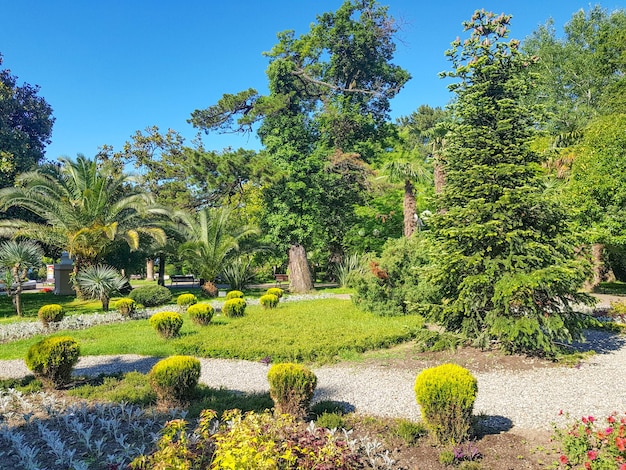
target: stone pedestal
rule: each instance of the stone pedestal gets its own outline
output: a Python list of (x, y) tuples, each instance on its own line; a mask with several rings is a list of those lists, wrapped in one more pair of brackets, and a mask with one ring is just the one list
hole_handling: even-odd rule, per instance
[(55, 288), (54, 293), (57, 295), (73, 295), (75, 292), (70, 281), (70, 275), (73, 270), (73, 262), (69, 257), (68, 253), (64, 251), (61, 256), (60, 263), (54, 265), (54, 276)]

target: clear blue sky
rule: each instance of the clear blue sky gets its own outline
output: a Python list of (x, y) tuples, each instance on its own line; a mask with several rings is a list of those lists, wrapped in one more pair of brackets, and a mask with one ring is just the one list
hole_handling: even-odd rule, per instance
[[(23, 82), (41, 86), (40, 94), (52, 106), (56, 120), (46, 158), (53, 160), (62, 155), (74, 158), (78, 152), (90, 157), (105, 143), (119, 150), (135, 131), (157, 124), (163, 131), (171, 127), (191, 140), (197, 132), (186, 122), (193, 110), (214, 104), (225, 93), (233, 93), (252, 87), (264, 93), (266, 89), (265, 69), (268, 61), (261, 55), (275, 44), (277, 32), (293, 28), (297, 34), (305, 33), (318, 14), (338, 9), (343, 0), (175, 0), (0, 0), (0, 52), (4, 57), (3, 68), (7, 68)], [(503, 1), (459, 0), (432, 1), (416, 0), (382, 0), (401, 25), (395, 63), (410, 71), (413, 78), (393, 101), (392, 118), (408, 115), (420, 105), (443, 106), (450, 100), (445, 81), (438, 78), (438, 72), (449, 69), (444, 52), (455, 38), (463, 35), (462, 24), (478, 8), (513, 15), (511, 37), (523, 39), (552, 16), (559, 33), (575, 11), (594, 5), (584, 0), (531, 0)], [(227, 147), (259, 148), (257, 137), (242, 138), (229, 134), (204, 137), (208, 149), (220, 150)], [(626, 8), (626, 0), (607, 0), (599, 3), (607, 10)]]

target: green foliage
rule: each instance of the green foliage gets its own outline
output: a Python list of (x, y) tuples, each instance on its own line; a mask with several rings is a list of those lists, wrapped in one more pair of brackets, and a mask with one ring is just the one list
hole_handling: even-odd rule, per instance
[(110, 266), (102, 265), (89, 265), (79, 270), (75, 280), (81, 292), (88, 297), (94, 299), (98, 299), (102, 302), (103, 310), (108, 312), (110, 298), (121, 291), (124, 287), (127, 281), (116, 269)]
[(335, 274), (340, 287), (346, 287), (350, 288), (355, 286), (358, 277), (365, 275), (367, 271), (363, 266), (363, 262), (360, 255), (356, 253), (350, 255), (346, 255), (341, 263), (338, 263), (335, 267)]
[(233, 291), (229, 291), (226, 295), (226, 300), (234, 299), (235, 298), (239, 298), (243, 299), (244, 297), (244, 293), (238, 290), (231, 290)]
[(58, 304), (48, 304), (41, 307), (38, 312), (38, 316), (43, 325), (47, 327), (50, 322), (58, 322), (62, 320), (64, 316), (64, 312), (62, 306)]
[(406, 444), (411, 445), (415, 444), (420, 438), (425, 436), (428, 434), (428, 430), (426, 426), (421, 422), (415, 422), (404, 419), (400, 419), (397, 423), (395, 434), (403, 440)]
[(222, 313), (227, 317), (231, 318), (238, 317), (242, 317), (245, 313), (246, 308), (247, 304), (243, 298), (232, 298), (224, 302), (222, 309)]
[(221, 273), (221, 277), (225, 283), (229, 284), (231, 289), (240, 290), (244, 289), (253, 281), (255, 274), (250, 257), (244, 257), (240, 256), (230, 260), (224, 267)]
[(576, 254), (577, 245), (569, 230), (567, 212), (545, 193), (539, 156), (529, 148), (536, 128), (537, 109), (526, 104), (533, 81), (535, 59), (519, 52), (519, 40), (507, 41), (509, 16), (477, 11), (465, 25), (470, 34), (467, 40), (456, 39), (447, 53), (455, 69), (445, 75), (457, 80), (449, 88), (457, 94), (453, 109), (454, 123), (446, 137), (444, 160), (446, 183), (440, 200), (442, 211), (431, 218), (440, 254), (432, 278), (440, 290), (440, 307), (433, 310), (433, 318), (449, 330), (463, 333), (481, 343), (495, 338), (506, 351), (553, 354), (559, 349), (558, 343), (580, 339), (582, 322), (573, 309), (580, 303), (590, 303), (590, 297), (578, 291), (589, 273), (589, 264)]
[(289, 414), (296, 417), (303, 417), (307, 414), (309, 405), (314, 393), (317, 383), (317, 378), (314, 373), (304, 366), (298, 364), (288, 363), (280, 363), (272, 366), (268, 372), (268, 380), (270, 388), (270, 395), (275, 405), (275, 414)]
[(462, 335), (454, 334), (446, 332), (439, 332), (426, 329), (422, 329), (415, 337), (416, 348), (419, 352), (432, 351), (434, 352), (447, 350), (452, 351), (456, 349), (467, 341)]
[(132, 316), (136, 309), (136, 302), (132, 298), (126, 297), (118, 299), (115, 303), (115, 307), (122, 315), (127, 316)]
[(267, 289), (266, 294), (270, 295), (274, 295), (280, 299), (283, 297), (284, 293), (283, 289), (275, 287), (273, 287)]
[(345, 427), (345, 421), (341, 413), (333, 413), (323, 412), (322, 414), (318, 415), (315, 421), (317, 426), (329, 429), (340, 429)]
[(148, 285), (135, 288), (130, 292), (129, 297), (145, 307), (153, 307), (166, 304), (170, 302), (172, 298), (171, 292), (167, 287), (156, 285)]
[(78, 360), (80, 352), (78, 343), (72, 338), (68, 336), (59, 336), (44, 339), (36, 343), (29, 348), (25, 361), (27, 366), (34, 374), (37, 378), (41, 379), (44, 384), (57, 388), (67, 383), (71, 380), (72, 369)]
[(208, 325), (213, 317), (214, 313), (214, 309), (213, 306), (207, 303), (197, 303), (188, 307), (187, 312), (192, 322), (199, 325)]
[(433, 437), (439, 443), (459, 443), (469, 436), (473, 408), (477, 393), (477, 381), (467, 369), (454, 364), (445, 364), (423, 370), (417, 377), (415, 383), (415, 393), (417, 402), (420, 406), (423, 418)]
[(164, 311), (155, 314), (150, 317), (149, 322), (152, 327), (157, 330), (158, 333), (165, 338), (170, 338), (178, 336), (180, 330), (183, 324), (183, 319), (181, 315), (175, 312)]
[(194, 389), (198, 383), (201, 371), (201, 365), (199, 360), (188, 356), (173, 356), (160, 361), (153, 366), (149, 373), (149, 380), (151, 385), (155, 391), (160, 402), (166, 404), (170, 404), (183, 403), (189, 400)]
[(194, 294), (188, 293), (178, 295), (176, 303), (183, 311), (187, 309), (188, 307), (193, 305), (197, 303), (198, 299), (197, 298)]
[(66, 392), (71, 396), (92, 400), (105, 401), (109, 401), (117, 403), (128, 403), (143, 406), (148, 406), (156, 403), (157, 398), (156, 394), (152, 388), (146, 375), (139, 372), (133, 371), (122, 375), (110, 376), (102, 376), (91, 380), (86, 384), (76, 386)]
[(427, 305), (436, 299), (436, 289), (422, 274), (424, 269), (434, 258), (434, 249), (431, 241), (425, 233), (416, 234), (409, 239), (403, 238), (387, 242), (380, 258), (371, 260), (369, 264), (369, 271), (354, 281), (356, 293), (352, 298), (355, 304), (364, 310), (384, 316), (402, 315), (421, 310), (427, 311)]
[[(12, 296), (16, 314), (22, 316), (21, 290), (22, 290), (21, 284), (26, 278), (27, 273), (29, 269), (40, 266), (43, 253), (43, 251), (37, 243), (30, 241), (21, 241), (10, 240), (3, 242), (0, 246), (0, 267), (5, 269), (5, 287), (8, 295)], [(2, 151), (0, 151), (0, 158), (2, 155)]]
[(260, 304), (265, 308), (267, 308), (271, 309), (276, 308), (279, 302), (279, 298), (276, 295), (272, 294), (266, 294), (262, 296), (261, 296), (259, 300)]

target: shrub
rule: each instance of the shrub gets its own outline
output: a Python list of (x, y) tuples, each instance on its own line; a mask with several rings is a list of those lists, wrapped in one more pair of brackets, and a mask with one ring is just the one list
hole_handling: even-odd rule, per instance
[(226, 300), (234, 299), (235, 298), (239, 298), (243, 299), (244, 297), (244, 293), (238, 290), (231, 290), (233, 291), (229, 291), (226, 295)]
[(41, 321), (45, 327), (48, 327), (49, 323), (56, 322), (60, 322), (64, 316), (64, 312), (62, 306), (58, 304), (49, 304), (41, 307), (38, 312), (38, 316)]
[(169, 338), (177, 336), (183, 324), (183, 318), (179, 313), (168, 311), (157, 313), (151, 316), (149, 321), (151, 326), (156, 329), (159, 334), (165, 338)]
[(27, 366), (45, 385), (57, 388), (69, 382), (71, 378), (72, 369), (78, 360), (79, 356), (79, 345), (73, 338), (66, 336), (59, 336), (46, 338), (34, 344), (29, 349), (25, 361)]
[(298, 417), (303, 417), (307, 414), (308, 408), (317, 384), (317, 378), (315, 374), (307, 368), (299, 364), (287, 363), (273, 365), (268, 372), (268, 379), (270, 387), (270, 395), (275, 405), (275, 414), (288, 414)]
[(278, 297), (278, 299), (281, 299), (283, 297), (284, 293), (283, 289), (275, 287), (273, 288), (268, 288), (267, 292), (265, 293), (268, 295), (274, 295)]
[(190, 356), (172, 356), (156, 363), (149, 372), (149, 380), (160, 402), (164, 404), (179, 404), (188, 401), (199, 380), (201, 369), (200, 361)]
[(214, 309), (212, 305), (205, 303), (197, 303), (188, 307), (187, 312), (192, 322), (199, 325), (207, 325), (211, 321), (214, 314)]
[(166, 304), (171, 301), (172, 295), (169, 289), (163, 286), (155, 285), (149, 285), (147, 286), (143, 286), (133, 289), (130, 293), (128, 297), (145, 307), (153, 307)]
[(416, 399), (421, 408), (423, 418), (433, 437), (438, 443), (456, 443), (460, 442), (468, 437), (471, 424), (472, 411), (477, 392), (477, 381), (467, 369), (454, 364), (444, 364), (439, 366), (423, 370), (417, 377), (415, 383), (415, 389)]
[(223, 305), (222, 310), (225, 316), (230, 317), (240, 317), (244, 315), (247, 304), (244, 299), (240, 298), (231, 298), (233, 299), (226, 300)]
[(177, 300), (177, 304), (181, 310), (182, 311), (186, 311), (189, 306), (196, 304), (198, 300), (196, 296), (194, 294), (186, 293), (187, 294), (182, 294), (178, 296)]
[(260, 304), (265, 308), (274, 308), (278, 305), (279, 301), (279, 299), (276, 295), (270, 294), (266, 294), (262, 296), (261, 296), (259, 300)]
[(427, 428), (423, 423), (419, 422), (414, 422), (406, 419), (402, 419), (397, 422), (397, 426), (395, 434), (403, 440), (409, 445), (415, 444), (420, 438), (428, 434)]
[(133, 299), (128, 297), (118, 299), (115, 303), (115, 307), (122, 315), (127, 316), (132, 315), (135, 311), (136, 307), (136, 303)]
[(219, 292), (219, 291), (218, 287), (212, 282), (208, 281), (203, 284), (201, 288), (205, 293), (207, 295), (210, 297), (217, 297)]

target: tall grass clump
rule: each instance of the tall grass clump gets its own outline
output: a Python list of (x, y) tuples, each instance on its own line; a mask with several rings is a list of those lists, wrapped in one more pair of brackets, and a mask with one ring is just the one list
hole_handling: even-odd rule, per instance
[(417, 377), (415, 383), (415, 393), (417, 402), (420, 406), (423, 418), (435, 440), (439, 443), (458, 443), (468, 438), (471, 425), (472, 412), (477, 393), (477, 380), (468, 370), (455, 364), (445, 364), (423, 370)]

